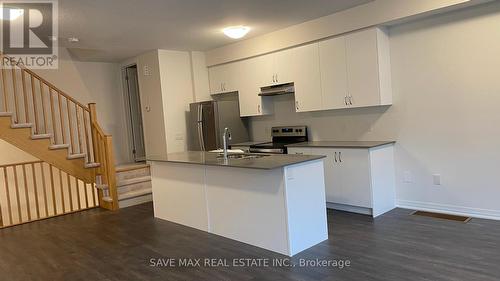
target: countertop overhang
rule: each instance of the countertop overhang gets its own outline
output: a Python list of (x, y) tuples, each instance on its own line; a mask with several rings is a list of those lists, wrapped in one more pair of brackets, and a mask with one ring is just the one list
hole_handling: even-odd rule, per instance
[[(219, 153), (215, 153), (199, 151), (187, 151), (185, 152), (173, 153), (162, 155), (148, 157), (147, 161), (167, 162), (215, 166), (219, 166), (254, 169), (269, 170), (285, 167), (292, 165), (325, 158), (325, 156), (307, 155), (268, 154), (263, 157), (248, 159), (229, 159), (225, 160), (219, 157)], [(249, 155), (264, 155), (262, 154), (246, 154)]]
[(287, 145), (287, 147), (321, 147), (326, 148), (330, 147), (335, 148), (363, 148), (368, 149), (395, 143), (395, 141), (310, 141), (308, 142), (304, 142)]

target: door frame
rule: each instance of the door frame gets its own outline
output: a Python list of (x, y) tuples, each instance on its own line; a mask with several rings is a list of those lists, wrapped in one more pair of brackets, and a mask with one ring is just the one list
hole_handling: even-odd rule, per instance
[[(123, 91), (122, 91), (124, 102), (124, 108), (126, 120), (125, 124), (126, 124), (125, 128), (127, 133), (127, 150), (128, 158), (133, 162), (137, 162), (135, 156), (133, 152), (134, 146), (134, 141), (133, 130), (130, 124), (131, 120), (130, 107), (128, 87), (127, 74), (127, 68), (134, 66), (136, 66), (138, 75), (139, 75), (139, 68), (137, 62), (132, 62), (125, 64), (121, 65), (121, 73), (122, 87)], [(137, 80), (139, 91), (139, 99), (141, 99), (140, 90), (139, 79)], [(141, 109), (141, 119), (144, 120), (144, 117)], [(143, 131), (143, 138), (145, 137)], [(141, 102), (142, 105), (142, 99)]]

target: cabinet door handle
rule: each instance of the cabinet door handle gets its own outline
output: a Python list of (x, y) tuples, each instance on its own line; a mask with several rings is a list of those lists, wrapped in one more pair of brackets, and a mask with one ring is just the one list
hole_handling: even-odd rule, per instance
[(259, 103), (258, 108), (258, 113), (261, 113), (261, 106)]
[(337, 159), (337, 152), (334, 152), (334, 162), (337, 163), (338, 162)]
[(275, 75), (273, 73), (272, 79), (273, 83), (276, 82), (275, 79)]
[(344, 98), (344, 102), (346, 106), (348, 105), (347, 98), (347, 93), (346, 96)]
[(276, 82), (279, 82), (278, 78), (278, 74), (276, 74)]
[(352, 105), (353, 105), (352, 98), (352, 96), (349, 96), (349, 104)]
[(298, 112), (299, 108), (299, 101), (294, 102), (296, 103), (296, 109)]
[(339, 152), (339, 156), (338, 159), (339, 157), (339, 162), (342, 162), (341, 154), (342, 156), (341, 152)]
[(297, 155), (303, 155), (305, 153), (299, 152), (294, 153)]

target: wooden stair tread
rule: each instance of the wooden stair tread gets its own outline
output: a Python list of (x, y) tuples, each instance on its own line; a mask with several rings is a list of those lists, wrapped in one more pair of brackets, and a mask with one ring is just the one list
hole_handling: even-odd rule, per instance
[(150, 166), (149, 164), (145, 163), (133, 163), (129, 164), (124, 164), (117, 166), (116, 167), (116, 171), (117, 173), (131, 171), (140, 169), (149, 168)]
[(85, 163), (85, 168), (96, 168), (102, 166), (100, 165), (102, 164), (93, 162), (91, 163)]
[(85, 158), (86, 156), (86, 154), (85, 153), (81, 153), (79, 154), (71, 154), (67, 156), (67, 159), (70, 160)]
[(13, 115), (13, 113), (11, 112), (0, 112), (0, 117), (12, 117)]
[(49, 146), (49, 149), (54, 150), (63, 149), (67, 149), (71, 146), (68, 144), (56, 144)]
[(11, 123), (11, 128), (15, 129), (20, 128), (32, 128), (33, 124), (31, 123), (19, 123), (15, 124), (16, 123), (12, 124)]
[(50, 134), (35, 134), (31, 135), (31, 137), (32, 140), (45, 139), (51, 139), (52, 137), (52, 135)]
[(127, 186), (129, 185), (146, 182), (151, 181), (151, 176), (141, 176), (143, 177), (138, 177), (124, 180), (117, 182), (117, 187)]

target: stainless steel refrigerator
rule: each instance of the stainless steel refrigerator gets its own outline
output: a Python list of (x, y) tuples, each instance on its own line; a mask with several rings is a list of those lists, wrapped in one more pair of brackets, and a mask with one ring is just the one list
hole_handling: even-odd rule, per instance
[(232, 138), (229, 142), (229, 144), (241, 143), (249, 140), (248, 126), (246, 120), (240, 117), (239, 110), (239, 106), (237, 96), (228, 95), (225, 97), (219, 97), (217, 100), (190, 104), (190, 116), (188, 125), (190, 134), (189, 135), (188, 148), (192, 151), (208, 151), (222, 148), (222, 135), (225, 127), (230, 129)]

